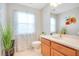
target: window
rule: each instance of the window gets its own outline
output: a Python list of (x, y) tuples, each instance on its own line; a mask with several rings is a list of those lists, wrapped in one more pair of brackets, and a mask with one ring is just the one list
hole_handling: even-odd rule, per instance
[(50, 32), (56, 32), (56, 19), (53, 18), (53, 16), (50, 20)]
[(31, 34), (35, 32), (35, 18), (34, 14), (23, 12), (16, 12), (17, 23), (17, 27), (16, 31), (17, 29), (17, 34)]

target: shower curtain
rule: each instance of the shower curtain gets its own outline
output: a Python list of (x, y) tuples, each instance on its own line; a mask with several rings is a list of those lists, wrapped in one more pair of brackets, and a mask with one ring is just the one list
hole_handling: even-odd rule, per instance
[[(37, 34), (38, 32), (36, 30), (36, 22), (35, 25), (35, 32), (30, 34), (27, 33), (18, 35), (16, 34), (17, 32), (17, 27), (18, 23), (17, 25), (17, 19), (15, 15), (13, 22), (14, 33), (15, 45), (15, 49), (16, 53), (18, 51), (25, 51), (27, 49), (31, 49), (32, 47), (32, 42), (36, 40), (37, 40)], [(29, 31), (28, 28), (27, 31)]]
[(34, 34), (30, 34), (32, 35), (17, 35), (16, 38), (15, 43), (16, 41), (16, 44), (15, 48), (16, 46), (16, 51), (25, 51), (27, 49), (31, 49), (32, 48), (32, 44), (31, 44), (33, 40), (34, 42), (35, 37)]
[(14, 33), (15, 45), (15, 52), (20, 51), (25, 51), (27, 49), (31, 49), (32, 47), (32, 42), (38, 40), (37, 35), (37, 33), (29, 34), (17, 35)]

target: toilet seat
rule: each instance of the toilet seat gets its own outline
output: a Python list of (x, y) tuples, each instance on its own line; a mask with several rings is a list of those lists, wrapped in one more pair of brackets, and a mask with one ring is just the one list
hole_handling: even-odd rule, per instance
[(39, 41), (36, 41), (32, 42), (32, 44), (41, 44), (41, 42)]
[(39, 41), (33, 41), (32, 43), (32, 47), (36, 49), (40, 47), (41, 42)]

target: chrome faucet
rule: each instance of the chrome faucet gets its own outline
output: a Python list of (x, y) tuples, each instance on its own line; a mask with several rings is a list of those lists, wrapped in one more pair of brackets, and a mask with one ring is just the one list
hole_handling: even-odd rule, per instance
[(60, 34), (60, 37), (62, 37), (62, 34)]

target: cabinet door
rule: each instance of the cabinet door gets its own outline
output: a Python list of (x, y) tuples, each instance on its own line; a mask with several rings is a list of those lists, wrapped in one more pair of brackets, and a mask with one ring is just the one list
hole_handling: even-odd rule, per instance
[(65, 56), (59, 52), (55, 50), (53, 50), (53, 55), (56, 56)]
[(50, 47), (43, 43), (42, 43), (41, 47), (41, 51), (42, 55), (46, 56), (50, 56)]

